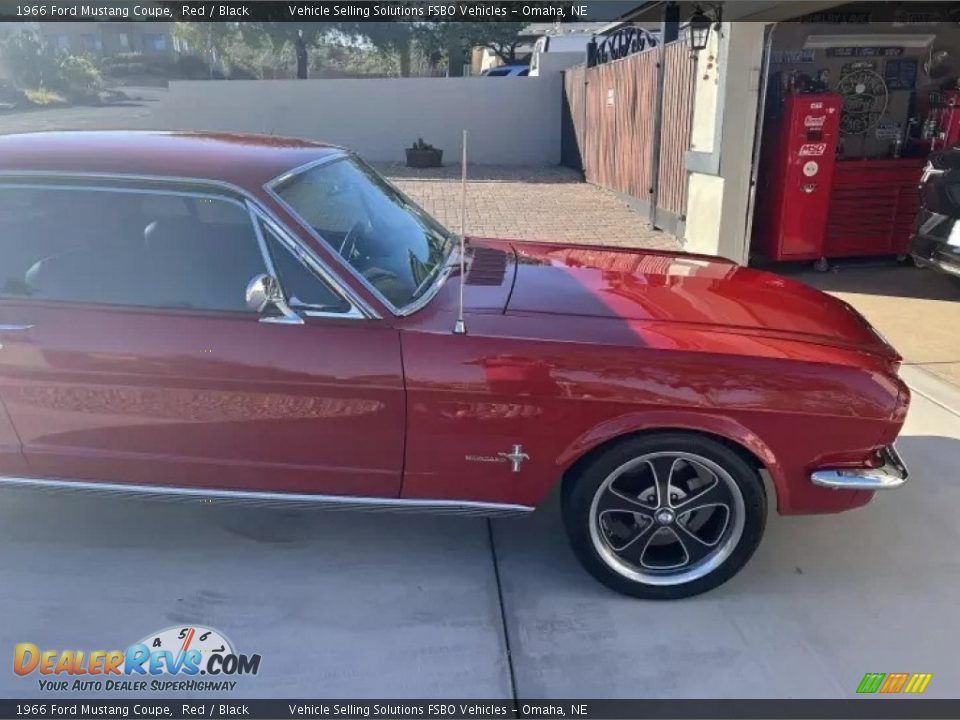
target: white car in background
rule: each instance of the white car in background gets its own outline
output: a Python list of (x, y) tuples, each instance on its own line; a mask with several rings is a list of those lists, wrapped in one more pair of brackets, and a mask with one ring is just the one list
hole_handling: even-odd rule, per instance
[(481, 76), (495, 76), (499, 77), (514, 76), (528, 76), (530, 68), (528, 65), (519, 65), (503, 65), (489, 68), (481, 72)]
[(535, 76), (539, 74), (541, 56), (545, 53), (571, 53), (577, 56), (575, 60), (570, 60), (573, 65), (586, 60), (587, 45), (596, 37), (593, 33), (566, 33), (568, 34), (548, 35), (542, 36), (535, 41), (530, 60), (530, 72)]

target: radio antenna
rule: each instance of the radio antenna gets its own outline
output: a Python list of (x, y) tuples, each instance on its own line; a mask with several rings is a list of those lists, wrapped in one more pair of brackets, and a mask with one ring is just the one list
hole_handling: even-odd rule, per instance
[(467, 334), (464, 319), (464, 288), (466, 280), (465, 273), (465, 246), (466, 224), (466, 190), (467, 168), (467, 140), (468, 132), (464, 128), (462, 139), (462, 152), (461, 203), (459, 247), (460, 272), (458, 316), (453, 330), (453, 334)]

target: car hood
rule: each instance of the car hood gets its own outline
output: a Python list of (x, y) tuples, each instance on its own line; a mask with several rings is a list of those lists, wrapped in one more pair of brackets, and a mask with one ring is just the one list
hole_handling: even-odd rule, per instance
[(708, 326), (714, 329), (785, 336), (804, 341), (852, 347), (893, 358), (898, 357), (863, 318), (846, 303), (803, 284), (771, 273), (745, 268), (724, 259), (679, 253), (612, 250), (608, 248), (514, 242), (516, 257), (515, 280), (504, 312), (583, 316), (634, 321), (657, 321)]

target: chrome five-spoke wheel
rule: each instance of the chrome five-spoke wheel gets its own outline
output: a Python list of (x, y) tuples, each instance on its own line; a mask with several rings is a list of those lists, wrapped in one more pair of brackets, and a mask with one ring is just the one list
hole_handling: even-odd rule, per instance
[(596, 549), (612, 568), (626, 577), (655, 585), (679, 584), (705, 576), (729, 556), (742, 534), (744, 519), (743, 496), (732, 477), (722, 467), (704, 457), (682, 452), (661, 452), (648, 454), (629, 461), (617, 469), (606, 478), (594, 496), (590, 517), (590, 534)]
[(744, 457), (725, 445), (698, 435), (674, 433), (637, 438), (616, 446), (586, 467), (572, 481), (576, 483), (565, 495), (564, 518), (575, 550), (590, 572), (615, 589), (642, 597), (680, 597), (705, 591), (729, 578), (746, 562), (758, 543), (763, 529), (765, 502), (761, 481)]

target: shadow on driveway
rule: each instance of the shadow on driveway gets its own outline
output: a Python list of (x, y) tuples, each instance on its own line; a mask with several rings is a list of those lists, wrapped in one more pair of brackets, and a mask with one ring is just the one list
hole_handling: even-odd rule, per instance
[(883, 263), (866, 267), (860, 265), (842, 266), (824, 273), (794, 270), (781, 273), (827, 292), (960, 302), (960, 283), (947, 275), (930, 270), (902, 264)]
[[(30, 642), (47, 649), (123, 649), (151, 633), (176, 625), (205, 624), (223, 632), (241, 653), (263, 655), (259, 676), (240, 678), (234, 693), (199, 693), (207, 696), (264, 697), (461, 698), (510, 696), (509, 674), (487, 524), (485, 520), (358, 513), (251, 511), (200, 503), (172, 504), (6, 490), (0, 495), (0, 651), (9, 663), (16, 643)], [(36, 674), (22, 679), (8, 669), (0, 675), (0, 696), (41, 697)], [(99, 692), (82, 696), (118, 696), (117, 692)]]

